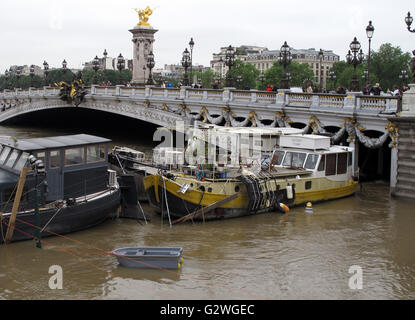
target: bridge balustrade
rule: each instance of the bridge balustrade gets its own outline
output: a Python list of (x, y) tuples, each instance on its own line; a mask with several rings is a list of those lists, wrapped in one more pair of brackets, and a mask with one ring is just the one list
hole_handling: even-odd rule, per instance
[[(329, 110), (327, 109), (339, 110), (343, 109), (349, 112), (353, 109), (357, 112), (368, 113), (396, 113), (401, 111), (401, 101), (398, 97), (384, 96), (364, 96), (360, 94), (350, 93), (346, 95), (330, 94), (299, 93), (282, 91), (278, 93), (252, 90), (249, 91), (228, 89), (222, 90), (181, 88), (131, 87), (118, 86), (116, 87), (103, 87), (93, 85), (88, 91), (96, 98), (99, 96), (121, 96), (133, 99), (167, 99), (182, 100), (187, 103), (191, 103), (191, 101), (202, 101), (215, 104), (222, 103), (230, 103), (245, 104), (263, 106), (264, 104), (270, 107), (274, 105), (280, 107), (290, 107)], [(31, 88), (28, 90), (23, 90), (17, 89), (13, 91), (7, 90), (0, 92), (0, 99), (10, 99), (22, 97), (49, 96), (54, 96), (59, 93), (59, 89), (52, 87), (46, 87), (39, 89)]]

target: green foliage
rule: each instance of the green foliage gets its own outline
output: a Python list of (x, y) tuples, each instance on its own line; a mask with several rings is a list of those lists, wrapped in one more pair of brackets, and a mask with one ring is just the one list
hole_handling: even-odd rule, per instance
[(409, 53), (403, 53), (401, 47), (394, 47), (389, 43), (385, 43), (387, 44), (382, 44), (378, 52), (373, 52), (371, 58), (371, 73), (375, 74), (378, 78), (381, 86), (385, 91), (388, 89), (392, 89), (394, 85), (401, 85), (402, 81), (399, 77), (401, 70), (406, 69), (409, 75), (410, 73), (408, 66), (411, 56)]
[[(231, 75), (233, 79), (234, 86), (240, 89), (243, 89), (248, 87), (252, 89), (256, 88), (257, 86), (258, 77), (260, 73), (260, 71), (256, 69), (254, 65), (250, 63), (245, 63), (239, 60), (236, 60), (236, 64), (231, 70)], [(242, 76), (242, 81), (239, 85), (236, 80), (238, 76)], [(227, 73), (226, 77), (229, 75)], [(226, 81), (226, 79), (223, 80)]]
[[(401, 70), (406, 69), (410, 80), (411, 75), (408, 66), (410, 59), (410, 53), (403, 53), (400, 47), (393, 47), (391, 44), (387, 43), (386, 44), (382, 44), (378, 52), (371, 52), (370, 79), (370, 83), (372, 86), (376, 83), (380, 83), (380, 86), (384, 89), (385, 93), (387, 89), (392, 89), (394, 85), (401, 86), (403, 81), (399, 77)], [(339, 85), (349, 89), (353, 74), (353, 66), (344, 61), (340, 61), (335, 63), (332, 69), (336, 73), (337, 78), (334, 84), (337, 86)], [(357, 66), (357, 75), (362, 88), (365, 86), (364, 79), (362, 78), (363, 72), (367, 67), (367, 61), (364, 64)]]
[[(287, 71), (291, 76), (291, 81), (290, 83), (291, 87), (303, 87), (304, 81), (307, 79), (314, 79), (314, 75), (313, 71), (307, 63), (300, 64), (294, 61), (287, 67)], [(279, 62), (274, 62), (273, 66), (265, 72), (265, 86), (269, 84), (275, 84), (278, 88), (283, 76), (283, 66), (278, 63)]]
[(203, 88), (212, 88), (212, 84), (213, 84), (217, 75), (212, 71), (209, 69), (202, 73), (200, 72), (193, 72), (193, 75), (199, 79), (200, 79), (202, 84)]

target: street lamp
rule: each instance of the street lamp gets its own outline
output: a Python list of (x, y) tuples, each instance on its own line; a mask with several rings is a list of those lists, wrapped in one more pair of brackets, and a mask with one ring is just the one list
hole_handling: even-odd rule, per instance
[(322, 68), (323, 70), (322, 64), (324, 53), (322, 49), (321, 48), (319, 52), (320, 66), (320, 75), (319, 79), (320, 85), (320, 89), (322, 89), (323, 79)]
[(287, 66), (291, 63), (292, 59), (290, 48), (287, 43), (286, 40), (280, 50), (280, 53), (278, 59), (280, 64), (283, 65), (284, 71), (283, 77), (280, 83), (280, 88), (283, 89), (288, 89), (290, 88), (290, 84), (287, 72)]
[(233, 85), (233, 81), (231, 73), (231, 69), (235, 64), (236, 63), (235, 56), (235, 52), (231, 45), (230, 44), (226, 51), (225, 62), (225, 64), (228, 68), (228, 76), (226, 80), (226, 86), (228, 87), (232, 87)]
[(409, 77), (408, 73), (406, 69), (402, 69), (400, 74), (399, 77), (402, 81), (402, 86), (406, 83), (409, 78)]
[(370, 82), (369, 79), (369, 74), (368, 70), (364, 70), (363, 72), (362, 79), (363, 79), (365, 84), (369, 82)]
[(263, 72), (262, 71), (259, 77), (259, 79), (261, 83), (261, 88), (263, 91), (264, 86), (265, 76)]
[[(413, 23), (413, 18), (410, 13), (409, 11), (406, 17), (405, 16), (405, 21), (407, 25), (408, 31), (412, 33), (415, 33), (415, 29), (411, 29), (412, 21)], [(415, 83), (415, 50), (412, 52), (414, 56), (411, 60), (410, 62), (410, 66), (412, 74), (412, 83)]]
[(350, 90), (353, 92), (358, 92), (359, 90), (359, 82), (356, 71), (356, 67), (363, 62), (364, 56), (363, 51), (362, 51), (360, 42), (359, 41), (358, 42), (356, 37), (354, 37), (354, 39), (350, 44), (350, 51), (349, 49), (347, 56), (346, 54), (346, 59), (349, 64), (353, 65), (354, 69), (354, 71), (352, 79), (350, 86)]
[(372, 22), (373, 21), (369, 21), (369, 25), (366, 28), (366, 33), (369, 41), (369, 45), (368, 62), (368, 67), (367, 72), (368, 70), (367, 78), (367, 82), (371, 83), (370, 82), (370, 67), (371, 49), (371, 40), (373, 36), (375, 28), (373, 27)]
[(192, 60), (193, 52), (193, 48), (195, 43), (194, 42), (192, 37), (189, 43), (189, 46), (191, 51), (190, 52), (190, 80), (192, 84), (193, 82), (192, 66), (193, 64)]
[(333, 92), (335, 83), (337, 77), (336, 76), (335, 72), (332, 70), (330, 70), (329, 74), (329, 78), (331, 82), (331, 89)]
[(45, 85), (47, 86), (49, 85), (48, 81), (49, 67), (48, 63), (45, 61), (44, 60), (43, 67), (44, 65), (44, 69)]
[(31, 82), (30, 86), (33, 87), (33, 81), (35, 70), (35, 66), (32, 64), (30, 67), (30, 72)]
[(119, 77), (119, 84), (122, 84), (122, 72), (125, 68), (125, 60), (121, 53), (120, 54), (117, 59), (117, 69), (118, 69), (120, 74)]
[(22, 69), (17, 68), (16, 71), (17, 81), (17, 85), (19, 89), (20, 86), (21, 70)]
[(154, 85), (153, 75), (152, 74), (152, 70), (154, 67), (155, 66), (154, 55), (152, 51), (150, 51), (150, 52), (147, 56), (147, 67), (150, 69), (149, 76), (147, 83), (147, 85)]
[(241, 84), (243, 80), (241, 75), (238, 75), (236, 80), (237, 82), (238, 89), (241, 89)]
[(65, 59), (64, 59), (62, 63), (62, 70), (63, 74), (66, 74), (67, 70), (67, 63)]
[(413, 32), (411, 33), (415, 33), (415, 29), (411, 29), (412, 21), (413, 23), (413, 18), (410, 13), (409, 11), (406, 17), (405, 16), (405, 21), (407, 25), (408, 31)]
[(6, 68), (5, 73), (5, 89), (8, 89), (8, 82), (9, 76), (10, 74), (8, 70)]
[(96, 85), (98, 81), (97, 77), (97, 73), (100, 67), (100, 61), (98, 57), (97, 55), (92, 62), (93, 66), (93, 70), (95, 71), (94, 79), (93, 81), (95, 85)]
[(183, 85), (185, 86), (189, 86), (189, 81), (188, 77), (187, 70), (191, 64), (190, 58), (190, 54), (187, 48), (186, 48), (182, 55), (182, 59), (181, 63), (185, 70), (183, 81)]

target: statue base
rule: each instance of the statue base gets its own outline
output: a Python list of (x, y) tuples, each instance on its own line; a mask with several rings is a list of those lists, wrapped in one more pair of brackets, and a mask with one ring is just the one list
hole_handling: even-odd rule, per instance
[(147, 67), (147, 55), (153, 51), (154, 35), (158, 30), (151, 27), (135, 26), (133, 29), (129, 30), (133, 35), (133, 39), (132, 40), (134, 44), (133, 49), (133, 73), (132, 77), (131, 84), (137, 86), (146, 86), (148, 79), (150, 73)]
[(402, 108), (401, 117), (415, 117), (415, 84), (409, 84), (409, 90), (403, 93), (402, 100)]

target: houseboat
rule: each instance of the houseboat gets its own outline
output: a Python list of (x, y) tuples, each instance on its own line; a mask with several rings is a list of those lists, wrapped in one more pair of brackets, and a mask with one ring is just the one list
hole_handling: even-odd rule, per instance
[[(84, 134), (74, 135), (17, 140), (17, 139), (0, 138), (0, 194), (1, 208), (0, 243), (31, 239), (59, 234), (66, 234), (90, 228), (99, 224), (111, 216), (115, 216), (120, 206), (121, 193), (114, 171), (109, 171), (107, 157), (110, 140), (100, 137)], [(16, 191), (19, 182), (23, 184), (21, 196)], [(12, 236), (8, 227), (12, 226)]]
[[(339, 146), (331, 146), (330, 137), (315, 135), (304, 135), (298, 129), (276, 128), (271, 129), (257, 128), (211, 128), (220, 139), (217, 146), (209, 150), (207, 155), (203, 153), (202, 158), (215, 158), (208, 164), (201, 164), (203, 159), (197, 159), (197, 165), (184, 165), (178, 170), (166, 171), (144, 178), (144, 184), (150, 203), (159, 212), (164, 212), (180, 220), (184, 217), (190, 216), (196, 220), (210, 220), (235, 217), (273, 211), (287, 211), (285, 207), (299, 205), (310, 201), (315, 202), (335, 199), (352, 195), (355, 191), (358, 183), (353, 171), (354, 148)], [(187, 152), (198, 155), (196, 150), (203, 150), (210, 140), (197, 138), (189, 143)], [(225, 158), (225, 164), (216, 162), (220, 156)], [(234, 144), (236, 152), (229, 151), (229, 144)], [(221, 154), (220, 149), (228, 150)]]

